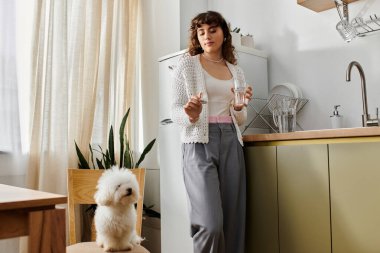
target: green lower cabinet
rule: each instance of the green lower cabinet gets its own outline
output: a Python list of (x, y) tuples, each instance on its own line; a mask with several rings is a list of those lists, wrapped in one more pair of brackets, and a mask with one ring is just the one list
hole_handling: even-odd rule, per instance
[(245, 147), (245, 156), (247, 176), (247, 212), (246, 235), (246, 253), (279, 253), (278, 234), (278, 216), (277, 193), (276, 151), (276, 146), (258, 146), (256, 147)]
[(340, 139), (334, 143), (318, 144), (263, 146), (245, 147), (245, 154), (247, 173), (247, 253), (380, 253), (380, 142), (359, 142), (354, 138), (351, 143), (340, 143)]
[(330, 162), (331, 199), (332, 231), (332, 245), (333, 253), (376, 253), (380, 252), (380, 142), (368, 142), (366, 143), (356, 143), (334, 144), (329, 144)]
[(279, 245), (281, 253), (331, 253), (331, 247), (329, 190), (328, 159), (328, 151), (327, 144), (320, 144), (316, 145), (299, 145), (277, 146), (278, 193), (278, 197)]

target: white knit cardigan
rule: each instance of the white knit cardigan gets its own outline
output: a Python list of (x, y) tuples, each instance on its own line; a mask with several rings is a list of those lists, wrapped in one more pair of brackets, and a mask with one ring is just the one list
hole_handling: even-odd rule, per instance
[[(208, 96), (206, 90), (204, 74), (202, 70), (202, 66), (200, 62), (200, 55), (191, 56), (187, 53), (180, 58), (177, 66), (174, 71), (174, 75), (172, 89), (172, 120), (181, 127), (181, 141), (184, 143), (209, 143), (208, 128), (208, 104), (203, 104), (202, 111), (197, 122), (191, 123), (188, 116), (184, 111), (184, 106), (188, 101), (192, 95), (196, 95), (202, 92), (202, 97), (204, 100), (208, 100)], [(231, 104), (230, 109), (231, 116), (237, 132), (237, 137), (241, 145), (243, 146), (242, 136), (238, 126), (243, 124), (247, 117), (247, 110), (245, 106), (241, 111), (235, 111)], [(226, 62), (229, 69), (233, 77), (245, 82), (244, 73), (240, 67)]]

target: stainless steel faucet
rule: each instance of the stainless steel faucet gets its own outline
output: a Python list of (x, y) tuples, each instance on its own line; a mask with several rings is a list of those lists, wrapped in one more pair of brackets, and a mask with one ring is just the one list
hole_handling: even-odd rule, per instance
[(371, 119), (371, 117), (368, 113), (367, 97), (366, 86), (366, 82), (364, 72), (361, 66), (358, 62), (354, 61), (352, 61), (348, 66), (346, 72), (346, 81), (349, 82), (351, 81), (351, 71), (353, 66), (356, 66), (359, 72), (361, 81), (362, 98), (363, 106), (362, 125), (363, 127), (372, 126), (379, 126), (378, 112), (376, 118)]

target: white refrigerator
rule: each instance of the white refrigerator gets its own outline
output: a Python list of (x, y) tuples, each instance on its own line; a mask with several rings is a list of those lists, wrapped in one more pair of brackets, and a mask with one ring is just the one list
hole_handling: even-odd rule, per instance
[[(183, 180), (182, 165), (182, 156), (180, 136), (178, 126), (173, 123), (171, 119), (171, 96), (172, 74), (180, 57), (187, 50), (184, 50), (159, 58), (159, 115), (160, 123), (159, 127), (158, 148), (160, 175), (160, 196), (161, 218), (161, 253), (193, 253), (192, 240), (190, 236), (190, 227), (187, 203), (188, 202)], [(237, 48), (237, 56), (239, 65), (243, 68), (245, 75), (248, 84), (253, 84), (254, 96), (257, 97), (267, 98), (268, 94), (267, 63), (267, 55), (261, 51), (245, 47), (243, 48)]]

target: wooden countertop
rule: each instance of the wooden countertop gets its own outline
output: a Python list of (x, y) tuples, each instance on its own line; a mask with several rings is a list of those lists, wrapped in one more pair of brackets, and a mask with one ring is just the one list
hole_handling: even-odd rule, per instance
[(247, 135), (243, 136), (243, 141), (248, 144), (252, 142), (263, 142), (278, 141), (301, 140), (322, 139), (341, 138), (364, 137), (380, 137), (380, 127), (360, 127), (358, 128), (352, 128), (330, 129), (315, 130), (305, 131), (301, 131), (286, 133), (259, 134)]

